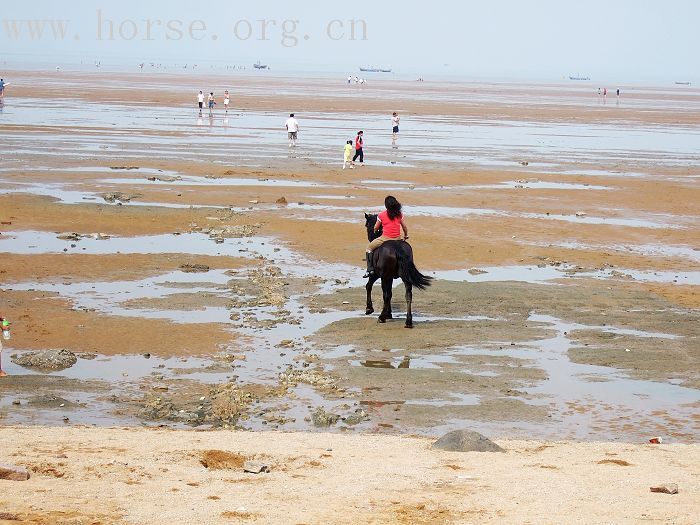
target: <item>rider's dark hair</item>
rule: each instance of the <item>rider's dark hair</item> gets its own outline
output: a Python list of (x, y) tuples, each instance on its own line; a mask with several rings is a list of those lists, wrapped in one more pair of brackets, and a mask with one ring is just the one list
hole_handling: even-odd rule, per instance
[(385, 199), (385, 206), (387, 210), (389, 218), (393, 220), (401, 216), (401, 210), (402, 206), (395, 197), (391, 196), (387, 196)]

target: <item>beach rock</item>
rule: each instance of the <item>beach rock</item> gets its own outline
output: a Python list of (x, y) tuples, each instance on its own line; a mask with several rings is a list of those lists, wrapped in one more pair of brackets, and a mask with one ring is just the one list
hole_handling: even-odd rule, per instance
[(474, 268), (471, 269), (467, 272), (471, 275), (479, 275), (489, 273), (486, 271)]
[(78, 405), (58, 396), (50, 394), (43, 394), (32, 397), (28, 401), (29, 405), (36, 408), (73, 408)]
[(287, 205), (288, 203), (285, 197), (283, 196), (276, 200), (277, 205), (278, 204), (283, 205)]
[(111, 166), (110, 169), (115, 170), (136, 170), (140, 168), (137, 166)]
[(263, 473), (269, 473), (271, 469), (269, 466), (261, 462), (248, 460), (244, 462), (243, 468), (244, 472), (252, 473), (256, 474)]
[(315, 427), (321, 427), (325, 428), (333, 425), (340, 419), (339, 415), (326, 412), (322, 407), (318, 407), (311, 415), (311, 419)]
[(73, 232), (64, 232), (59, 234), (58, 233), (57, 238), (61, 240), (72, 241), (78, 241), (81, 239), (81, 235), (77, 233)]
[(206, 265), (202, 264), (182, 264), (179, 268), (182, 272), (189, 273), (205, 273), (209, 271), (210, 267)]
[(431, 448), (442, 450), (460, 452), (468, 452), (472, 451), (485, 452), (505, 452), (502, 448), (484, 436), (474, 431), (466, 430), (458, 430), (447, 433), (434, 443)]
[(133, 194), (129, 194), (121, 192), (109, 192), (101, 194), (102, 198), (107, 202), (111, 203), (118, 202), (125, 203), (123, 202), (128, 202), (133, 199), (141, 197), (142, 195), (137, 193)]
[(667, 483), (669, 484), (664, 484), (657, 486), (650, 487), (650, 491), (656, 493), (674, 494), (678, 494), (678, 485), (675, 483)]
[(0, 464), (0, 480), (17, 481), (25, 481), (29, 479), (30, 475), (29, 471), (23, 467), (19, 467), (11, 465), (4, 464)]
[(45, 370), (61, 370), (72, 367), (77, 361), (77, 356), (71, 351), (64, 349), (59, 350), (51, 350), (36, 352), (27, 352), (20, 355), (13, 355), (11, 359), (13, 363), (26, 368), (35, 368)]

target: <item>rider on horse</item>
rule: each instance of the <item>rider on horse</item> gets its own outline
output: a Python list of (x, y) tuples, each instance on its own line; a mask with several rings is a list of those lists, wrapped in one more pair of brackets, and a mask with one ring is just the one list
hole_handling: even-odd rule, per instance
[(401, 229), (403, 229), (405, 241), (409, 238), (407, 229), (401, 209), (402, 207), (395, 197), (388, 195), (385, 199), (385, 205), (386, 209), (380, 213), (374, 226), (374, 231), (377, 232), (382, 228), (382, 234), (368, 244), (366, 251), (367, 270), (363, 278), (369, 278), (374, 272), (372, 252), (378, 248), (386, 241), (401, 240)]

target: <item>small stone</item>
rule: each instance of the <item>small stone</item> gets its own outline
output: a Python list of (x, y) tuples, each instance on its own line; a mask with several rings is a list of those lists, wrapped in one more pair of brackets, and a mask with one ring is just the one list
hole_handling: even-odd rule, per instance
[(471, 275), (479, 275), (488, 273), (487, 271), (479, 269), (473, 268), (467, 271)]
[(18, 467), (11, 465), (4, 464), (0, 464), (0, 480), (17, 481), (25, 481), (29, 479), (30, 475), (29, 471), (22, 467)]
[(502, 448), (484, 436), (474, 431), (466, 430), (455, 430), (444, 435), (433, 444), (431, 448), (442, 450), (460, 452), (468, 452), (472, 451), (483, 452), (505, 452)]
[(287, 205), (288, 203), (285, 197), (283, 196), (276, 200), (277, 205), (278, 204), (283, 205)]
[(205, 273), (209, 271), (210, 267), (206, 265), (202, 264), (182, 264), (179, 268), (182, 272), (187, 273)]
[(81, 235), (77, 233), (73, 232), (64, 232), (59, 234), (58, 233), (57, 238), (61, 240), (74, 241), (78, 241), (81, 239)]
[(269, 473), (271, 469), (267, 464), (261, 462), (246, 460), (243, 466), (244, 473), (245, 472), (256, 474), (263, 473)]
[(21, 401), (18, 399), (16, 399), (12, 401), (12, 404), (17, 406), (21, 405)]
[(584, 212), (579, 212), (581, 211), (575, 213), (576, 218), (577, 217), (582, 217), (586, 216), (586, 213)]
[(650, 491), (655, 493), (674, 494), (678, 494), (678, 485), (675, 483), (667, 483), (669, 484), (664, 484), (657, 486), (650, 487)]

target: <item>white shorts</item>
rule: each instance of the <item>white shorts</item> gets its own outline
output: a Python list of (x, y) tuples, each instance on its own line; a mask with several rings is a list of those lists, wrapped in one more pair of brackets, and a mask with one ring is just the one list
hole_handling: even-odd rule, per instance
[(224, 100), (224, 105), (227, 106), (229, 105), (229, 100), (227, 99)]

